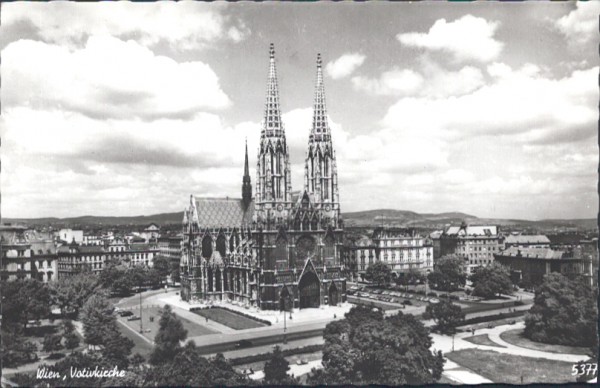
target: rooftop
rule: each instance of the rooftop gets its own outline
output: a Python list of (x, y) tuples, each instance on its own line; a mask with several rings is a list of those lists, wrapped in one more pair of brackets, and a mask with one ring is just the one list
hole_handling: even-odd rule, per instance
[(505, 240), (505, 244), (550, 244), (550, 241), (547, 236), (543, 235), (509, 235)]
[(552, 260), (567, 259), (572, 259), (572, 256), (563, 251), (558, 251), (547, 248), (515, 247), (511, 247), (494, 256), (497, 257), (522, 257), (536, 259)]
[(196, 206), (198, 213), (199, 226), (203, 228), (228, 227), (238, 227), (252, 223), (252, 217), (254, 210), (254, 204), (253, 200), (246, 209), (241, 198), (226, 198), (196, 198)]
[(472, 226), (453, 226), (449, 227), (445, 233), (445, 235), (450, 236), (457, 236), (461, 237), (472, 236), (485, 236), (494, 237), (498, 235), (497, 226), (493, 225), (488, 225), (478, 226), (474, 225)]

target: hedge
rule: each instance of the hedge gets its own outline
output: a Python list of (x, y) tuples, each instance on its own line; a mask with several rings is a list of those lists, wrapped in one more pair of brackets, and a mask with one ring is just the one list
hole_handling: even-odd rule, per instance
[(223, 306), (207, 306), (205, 307), (194, 307), (189, 309), (190, 312), (198, 311), (206, 309), (217, 308), (225, 310), (253, 320), (271, 327), (272, 323), (271, 322), (265, 319), (258, 318), (252, 315), (245, 313)]
[(517, 311), (515, 312), (505, 313), (501, 313), (493, 315), (489, 315), (471, 318), (467, 319), (460, 323), (460, 325), (476, 324), (481, 323), (509, 318), (518, 317), (524, 315), (526, 311)]
[[(272, 356), (272, 352), (267, 353), (263, 353), (247, 356), (229, 359), (230, 363), (234, 366), (269, 360)], [(323, 344), (316, 344), (307, 346), (296, 348), (285, 349), (281, 351), (283, 357), (285, 357), (298, 354), (309, 353), (320, 351), (323, 349)]]

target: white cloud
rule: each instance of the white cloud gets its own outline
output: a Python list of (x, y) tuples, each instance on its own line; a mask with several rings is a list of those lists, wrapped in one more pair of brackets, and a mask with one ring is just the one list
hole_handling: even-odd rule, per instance
[(598, 25), (600, 10), (600, 2), (596, 1), (590, 1), (586, 2), (578, 1), (576, 4), (576, 9), (572, 11), (568, 14), (562, 17), (556, 22), (556, 26), (570, 41), (582, 44), (598, 38), (599, 24)]
[(427, 33), (410, 32), (397, 34), (397, 39), (405, 46), (421, 48), (434, 51), (442, 51), (451, 54), (456, 61), (461, 62), (472, 60), (482, 62), (488, 62), (496, 59), (502, 50), (503, 43), (495, 39), (494, 35), (499, 25), (497, 21), (488, 21), (483, 18), (466, 15), (461, 18), (449, 23), (444, 19), (437, 20)]
[(230, 100), (220, 87), (218, 77), (209, 66), (199, 61), (178, 63), (169, 58), (156, 55), (148, 49), (133, 41), (125, 42), (113, 37), (96, 35), (90, 37), (83, 48), (72, 50), (52, 44), (27, 40), (21, 40), (11, 43), (2, 51), (3, 107), (20, 105), (45, 109), (52, 108), (68, 111), (81, 112), (93, 117), (126, 118), (185, 117), (201, 109), (217, 109), (229, 106)]
[(352, 78), (352, 82), (355, 89), (365, 91), (371, 94), (378, 95), (387, 95), (410, 94), (417, 92), (424, 81), (422, 76), (418, 73), (409, 69), (401, 69), (395, 68), (382, 74), (379, 79), (375, 79), (362, 76), (356, 76)]
[(351, 53), (343, 55), (336, 60), (328, 63), (326, 67), (327, 74), (334, 79), (338, 79), (346, 77), (352, 74), (356, 69), (362, 65), (366, 57), (364, 55), (356, 53)]
[(227, 5), (217, 5), (199, 2), (186, 1), (182, 2), (161, 1), (151, 4), (137, 4), (129, 2), (105, 2), (90, 4), (67, 2), (34, 3), (18, 2), (2, 5), (2, 24), (7, 27), (16, 22), (26, 20), (34, 25), (42, 39), (61, 44), (75, 45), (91, 35), (106, 34), (135, 40), (144, 45), (154, 45), (161, 41), (167, 42), (176, 48), (185, 50), (205, 47), (227, 36), (236, 43), (248, 36), (249, 30), (241, 24), (232, 23), (223, 11)]
[(396, 68), (385, 72), (378, 78), (370, 78), (362, 76), (356, 76), (351, 79), (355, 89), (375, 95), (422, 96), (441, 98), (451, 96), (457, 96), (470, 93), (482, 86), (485, 80), (482, 72), (477, 68), (470, 66), (465, 66), (457, 71), (445, 70), (429, 60), (423, 60), (420, 72), (409, 69), (400, 70)]
[(495, 78), (493, 82), (469, 94), (441, 100), (422, 97), (401, 99), (389, 109), (383, 120), (384, 126), (404, 131), (437, 131), (436, 137), (459, 138), (463, 136), (519, 134), (528, 135), (537, 130), (536, 141), (550, 141), (554, 138), (578, 140), (594, 136), (596, 127), (598, 91), (595, 84), (599, 68), (573, 72), (570, 76), (560, 79), (548, 79), (537, 74), (534, 66), (526, 65), (516, 71), (503, 64), (493, 64), (488, 67), (489, 74)]

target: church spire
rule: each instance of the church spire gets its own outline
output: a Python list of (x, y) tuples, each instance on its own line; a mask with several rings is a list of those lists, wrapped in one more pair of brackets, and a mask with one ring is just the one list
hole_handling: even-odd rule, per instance
[(252, 199), (252, 190), (251, 179), (249, 173), (248, 152), (247, 141), (246, 139), (245, 152), (245, 157), (244, 172), (242, 188), (242, 200), (245, 208), (247, 208), (250, 203)]
[(317, 73), (315, 90), (312, 129), (310, 135), (310, 140), (314, 139), (316, 141), (330, 141), (330, 130), (328, 124), (326, 104), (324, 83), (323, 80), (322, 64), (321, 55), (317, 53)]
[(339, 216), (339, 195), (337, 185), (337, 173), (336, 158), (331, 139), (331, 133), (328, 123), (321, 55), (317, 55), (317, 73), (315, 90), (312, 127), (310, 131), (307, 154), (305, 161), (305, 170), (304, 189), (311, 196), (314, 205), (324, 211), (323, 216), (329, 219), (332, 226), (336, 226)]
[(276, 68), (274, 44), (271, 44), (269, 50), (269, 69), (266, 98), (257, 163), (257, 174), (255, 200), (255, 212), (253, 216), (257, 221), (273, 223), (277, 220), (284, 220), (292, 205), (291, 193), (291, 174), (289, 160), (289, 150), (286, 141), (284, 126), (281, 120), (281, 113)]
[(275, 58), (275, 53), (274, 44), (271, 43), (269, 52), (270, 56), (270, 60), (268, 80), (266, 100), (265, 106), (263, 126), (262, 128), (261, 137), (277, 137), (284, 136), (284, 130), (281, 118), (277, 77)]

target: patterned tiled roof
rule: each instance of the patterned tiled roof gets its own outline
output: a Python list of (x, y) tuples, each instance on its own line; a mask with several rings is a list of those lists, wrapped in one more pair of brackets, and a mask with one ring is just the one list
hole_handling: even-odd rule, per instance
[(202, 228), (237, 227), (251, 223), (254, 210), (254, 201), (250, 202), (249, 206), (245, 209), (241, 198), (196, 198), (196, 207), (198, 211), (199, 225)]

